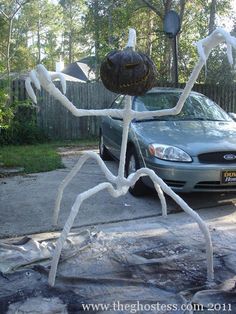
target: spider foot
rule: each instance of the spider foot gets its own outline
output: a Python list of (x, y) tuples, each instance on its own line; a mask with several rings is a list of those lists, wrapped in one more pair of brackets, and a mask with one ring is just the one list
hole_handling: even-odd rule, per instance
[(49, 92), (53, 89), (51, 88), (56, 86), (53, 84), (53, 80), (58, 79), (59, 79), (62, 87), (63, 94), (67, 93), (66, 92), (66, 82), (63, 74), (61, 73), (56, 73), (58, 72), (53, 73), (49, 72), (42, 64), (38, 64), (40, 65), (37, 65), (35, 70), (31, 70), (28, 77), (26, 79), (25, 84), (26, 90), (29, 96), (35, 104), (37, 104), (37, 100), (36, 95), (32, 86), (32, 83), (36, 88), (37, 90), (41, 90), (41, 86), (46, 90)]

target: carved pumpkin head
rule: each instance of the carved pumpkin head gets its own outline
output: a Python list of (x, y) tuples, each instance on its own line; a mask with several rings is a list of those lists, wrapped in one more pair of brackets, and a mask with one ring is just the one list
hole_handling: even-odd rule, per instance
[(154, 86), (157, 73), (156, 68), (152, 60), (146, 55), (140, 52), (135, 52), (130, 46), (121, 51), (113, 51), (108, 54), (103, 61), (101, 65), (100, 72), (101, 79), (106, 88), (113, 92), (118, 93), (130, 95), (142, 95)]

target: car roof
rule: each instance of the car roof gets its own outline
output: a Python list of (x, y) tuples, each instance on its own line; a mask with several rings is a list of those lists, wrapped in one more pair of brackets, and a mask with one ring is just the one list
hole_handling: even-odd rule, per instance
[[(180, 88), (166, 87), (155, 87), (151, 89), (147, 92), (147, 94), (150, 93), (158, 93), (162, 92), (177, 93), (175, 92), (179, 93), (182, 93), (183, 91), (184, 90)], [(203, 95), (203, 94), (193, 91), (192, 90), (190, 94)]]
[[(163, 92), (174, 93), (181, 93), (185, 90), (180, 88), (166, 87), (154, 87), (141, 96), (143, 96), (150, 93), (159, 93)], [(206, 97), (205, 95), (195, 91), (191, 91), (190, 94), (191, 95), (200, 95)], [(127, 95), (121, 94), (117, 94), (117, 97), (115, 99), (121, 96), (129, 96)], [(134, 99), (139, 96), (132, 96), (132, 99)], [(112, 102), (113, 104), (113, 101)]]

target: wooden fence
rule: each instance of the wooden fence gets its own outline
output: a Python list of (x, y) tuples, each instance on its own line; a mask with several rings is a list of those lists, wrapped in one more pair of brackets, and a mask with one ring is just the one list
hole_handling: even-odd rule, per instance
[[(43, 89), (39, 94), (37, 91), (37, 95), (39, 110), (37, 113), (37, 119), (38, 125), (50, 139), (75, 139), (93, 136), (97, 136), (99, 131), (100, 117), (83, 117), (79, 118), (75, 117), (57, 101), (46, 92)], [(112, 101), (117, 95), (105, 89), (101, 82), (91, 83), (87, 83), (67, 82), (67, 91), (66, 95), (68, 98), (76, 107), (86, 109), (99, 109), (108, 108)], [(229, 85), (221, 86), (215, 85), (195, 84), (193, 89), (207, 96), (212, 99), (228, 112), (236, 112), (236, 85)], [(14, 83), (15, 95), (21, 100), (26, 96), (25, 91), (21, 81)], [(171, 87), (174, 85), (168, 84), (159, 84), (159, 86), (164, 86)], [(183, 88), (186, 84), (179, 84), (178, 87)], [(57, 82), (55, 82), (57, 86), (61, 85)]]
[[(37, 95), (38, 100), (38, 105), (40, 109), (37, 114), (37, 119), (39, 127), (47, 134), (49, 138), (56, 139), (76, 139), (94, 136), (98, 136), (99, 132), (99, 127), (101, 119), (100, 117), (75, 117), (70, 112), (51, 96), (47, 92), (43, 91)], [(67, 82), (67, 89), (66, 96), (77, 108), (88, 109), (99, 109), (108, 108), (117, 95), (110, 92), (99, 82), (93, 83), (85, 83)]]

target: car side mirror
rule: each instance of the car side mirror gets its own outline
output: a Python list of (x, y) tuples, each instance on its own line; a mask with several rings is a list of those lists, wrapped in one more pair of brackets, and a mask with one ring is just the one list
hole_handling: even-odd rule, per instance
[(236, 113), (230, 112), (228, 112), (228, 114), (236, 123)]

